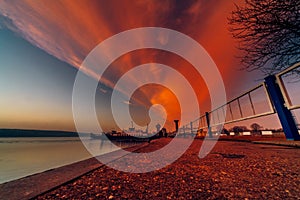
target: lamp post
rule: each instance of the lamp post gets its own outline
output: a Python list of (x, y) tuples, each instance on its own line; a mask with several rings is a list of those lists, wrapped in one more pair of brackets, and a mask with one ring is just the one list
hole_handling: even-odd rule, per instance
[(174, 120), (176, 131), (177, 133), (178, 131), (178, 124), (179, 120)]

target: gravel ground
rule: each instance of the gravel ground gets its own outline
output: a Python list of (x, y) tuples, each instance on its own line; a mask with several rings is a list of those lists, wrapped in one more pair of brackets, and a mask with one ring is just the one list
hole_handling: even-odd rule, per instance
[[(248, 143), (242, 142), (219, 141), (210, 153), (204, 158), (201, 159), (197, 156), (203, 140), (195, 140), (191, 146), (182, 157), (172, 164), (153, 172), (138, 174), (121, 172), (104, 166), (58, 188), (40, 196), (35, 199), (300, 199), (300, 149), (287, 147)], [(171, 140), (167, 138), (157, 140), (150, 142), (152, 143), (139, 151), (146, 152), (153, 151), (162, 147)]]

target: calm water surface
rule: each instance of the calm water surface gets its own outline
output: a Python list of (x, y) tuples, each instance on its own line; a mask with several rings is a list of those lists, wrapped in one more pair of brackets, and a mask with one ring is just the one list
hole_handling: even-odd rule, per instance
[[(62, 137), (58, 138), (0, 138), (0, 183), (6, 182), (47, 170), (65, 165), (92, 157), (86, 149), (79, 138), (71, 137)], [(86, 140), (90, 140), (88, 148), (97, 150), (102, 154), (116, 150), (116, 147), (106, 141), (92, 140), (90, 138), (86, 138)]]

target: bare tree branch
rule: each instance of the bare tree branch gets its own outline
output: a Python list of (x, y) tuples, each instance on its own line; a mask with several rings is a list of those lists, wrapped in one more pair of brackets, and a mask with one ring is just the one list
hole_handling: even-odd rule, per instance
[(239, 49), (244, 53), (239, 57), (246, 70), (250, 71), (258, 69), (266, 73), (275, 73), (300, 60), (300, 0), (267, 0), (263, 1), (257, 0), (245, 0), (244, 6), (235, 5), (235, 9), (231, 14), (229, 21), (229, 30), (233, 36), (239, 43), (238, 49)]

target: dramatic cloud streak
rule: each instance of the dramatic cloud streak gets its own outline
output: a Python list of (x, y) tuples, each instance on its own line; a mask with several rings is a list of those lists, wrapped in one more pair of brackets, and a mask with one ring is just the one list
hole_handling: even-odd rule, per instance
[[(235, 63), (233, 58), (234, 50), (232, 40), (227, 32), (226, 17), (233, 5), (230, 1), (174, 1), (161, 1), (157, 0), (135, 1), (126, 0), (122, 1), (87, 1), (83, 0), (43, 1), (26, 0), (22, 1), (0, 1), (0, 12), (2, 16), (2, 20), (6, 26), (36, 46), (59, 59), (70, 64), (78, 69), (85, 57), (97, 44), (115, 34), (133, 28), (154, 26), (174, 29), (190, 36), (204, 46), (214, 59), (226, 82), (232, 75), (230, 69)], [(126, 54), (115, 61), (105, 73), (100, 81), (106, 85), (113, 88), (117, 80), (125, 73), (133, 67), (144, 63), (153, 62), (163, 63), (173, 67), (185, 76), (190, 82), (197, 95), (200, 106), (209, 107), (210, 103), (208, 91), (202, 77), (195, 72), (187, 61), (169, 53), (152, 50), (145, 50)], [(136, 101), (147, 105), (166, 101), (171, 98), (163, 88), (157, 89), (155, 94), (144, 88), (140, 90), (147, 96), (147, 100), (137, 98)], [(98, 78), (93, 70), (82, 69), (85, 73), (93, 77)], [(162, 74), (153, 73), (160, 79), (172, 78)], [(170, 113), (169, 123), (171, 124), (171, 117), (177, 117), (176, 113)], [(101, 56), (110, 56), (110, 51)], [(138, 81), (132, 76), (132, 81)], [(163, 37), (161, 42), (165, 42)], [(174, 108), (179, 107), (174, 104)]]

